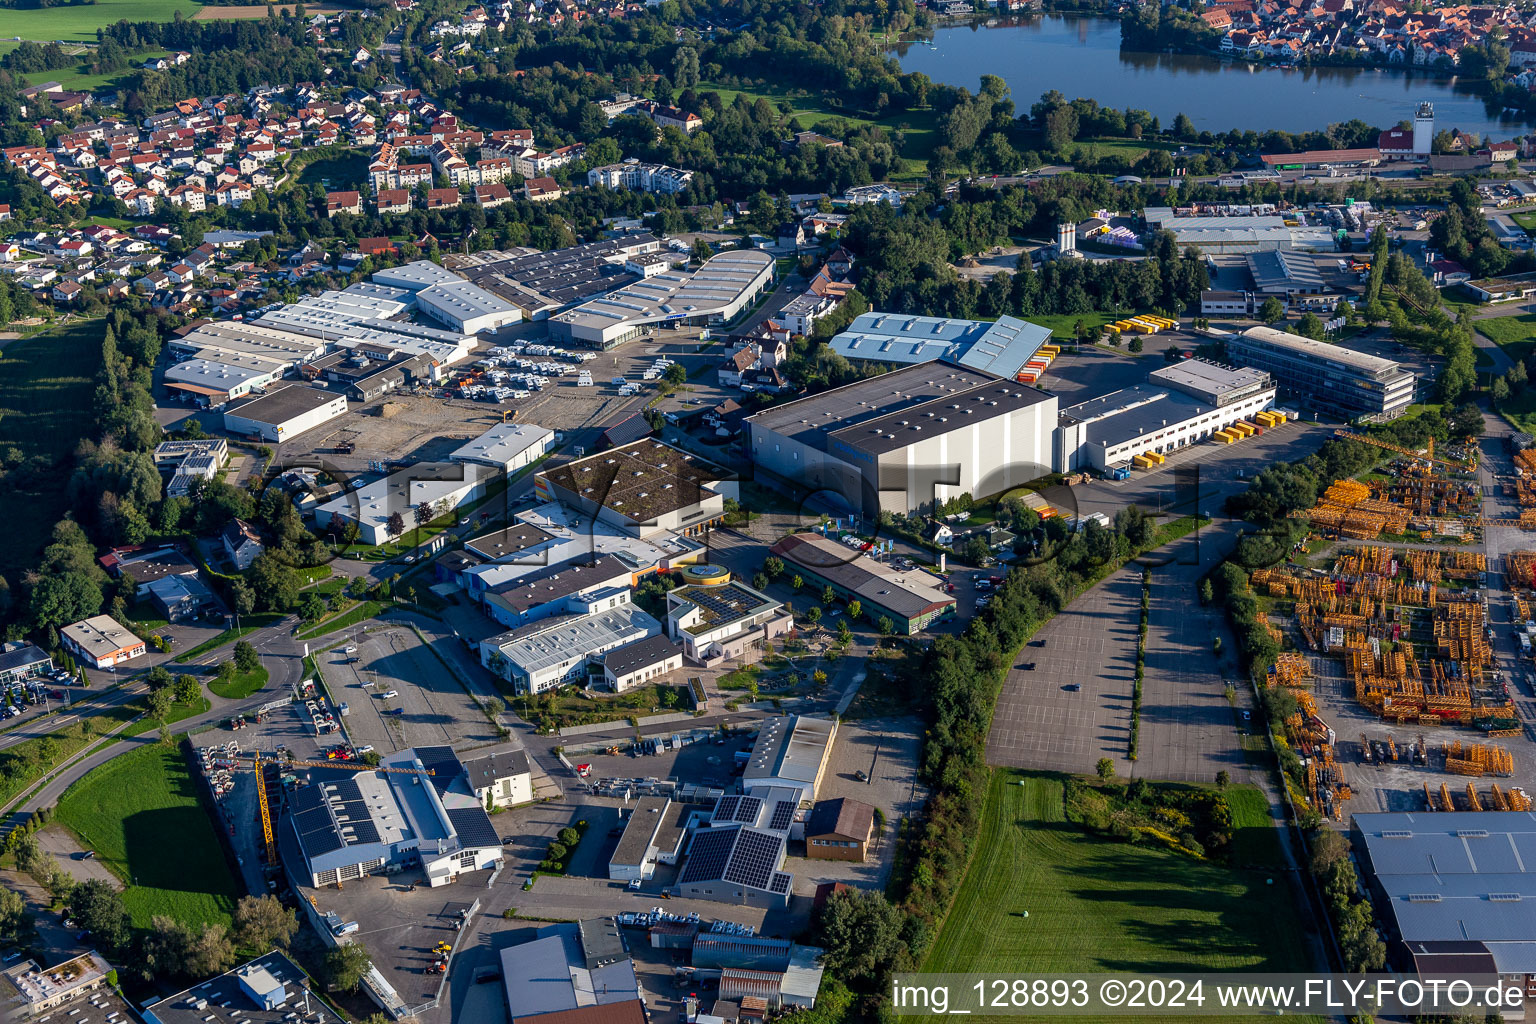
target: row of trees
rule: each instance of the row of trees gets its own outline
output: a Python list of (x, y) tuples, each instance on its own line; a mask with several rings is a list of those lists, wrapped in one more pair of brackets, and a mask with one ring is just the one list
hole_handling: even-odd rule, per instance
[(831, 971), (862, 995), (863, 1009), (878, 1012), (889, 975), (920, 963), (961, 882), (980, 821), (988, 772), (983, 755), (996, 697), (1013, 655), (1026, 639), (1077, 595), (1133, 555), (1154, 545), (1157, 535), (1154, 522), (1133, 506), (1119, 513), (1112, 529), (1071, 534), (1056, 519), (1046, 522), (1045, 560), (1010, 572), (989, 603), (959, 636), (939, 636), (897, 670), (892, 686), (909, 691), (915, 705), (928, 708), (929, 720), (918, 772), (931, 793), (923, 815), (904, 834), (904, 871), (888, 890), (893, 898), (877, 893), (839, 894), (830, 899), (818, 927)]

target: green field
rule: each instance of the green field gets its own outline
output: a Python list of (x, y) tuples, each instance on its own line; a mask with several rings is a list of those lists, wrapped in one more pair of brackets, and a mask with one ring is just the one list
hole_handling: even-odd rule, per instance
[(127, 753), (97, 768), (67, 790), (57, 805), (56, 817), (125, 884), (124, 901), (136, 927), (147, 928), (155, 914), (167, 915), (187, 923), (216, 922), (227, 924), (238, 893), (212, 822), (198, 799), (196, 783), (184, 756), (178, 749), (156, 744)]
[(94, 375), (100, 363), (103, 322), (86, 321), (6, 343), (0, 350), (0, 452), (14, 448), (21, 459), (34, 463), (35, 471), (12, 474), (6, 482), (11, 505), (27, 512), (12, 521), (7, 544), (0, 548), (0, 570), (14, 570), (35, 566), (67, 504), (65, 490), (69, 474), (61, 466), (92, 426), (90, 414)]
[(1474, 322), (1475, 329), (1503, 348), (1511, 359), (1524, 361), (1536, 348), (1536, 314), (1522, 314), (1481, 319)]
[(171, 22), (178, 10), (189, 20), (205, 5), (191, 0), (98, 0), (93, 4), (31, 9), (7, 9), (3, 18), (5, 35), (46, 42), (54, 41), (96, 43), (96, 30), (123, 20)]
[(268, 670), (263, 667), (259, 667), (249, 672), (239, 672), (226, 684), (215, 679), (208, 684), (208, 689), (216, 695), (226, 699), (239, 700), (249, 697), (260, 690), (267, 684), (269, 677)]
[[(974, 858), (956, 900), (923, 965), (929, 972), (1078, 973), (1168, 973), (1191, 970), (1288, 972), (1308, 970), (1306, 938), (1284, 879), (1221, 866), (1162, 849), (1139, 846), (1087, 832), (1065, 819), (1062, 776), (999, 769), (993, 774)], [(1242, 821), (1252, 820), (1251, 800), (1240, 800)]]
[[(73, 47), (80, 52), (76, 66), (45, 72), (31, 73), (25, 76), (25, 85), (35, 85), (50, 81), (57, 82), (66, 90), (77, 91), (100, 91), (109, 86), (114, 86), (139, 70), (144, 60), (167, 55), (165, 50), (148, 50), (131, 55), (128, 67), (103, 74), (92, 73), (90, 69), (95, 50)], [(8, 40), (0, 43), (0, 56), (14, 49), (20, 44)]]

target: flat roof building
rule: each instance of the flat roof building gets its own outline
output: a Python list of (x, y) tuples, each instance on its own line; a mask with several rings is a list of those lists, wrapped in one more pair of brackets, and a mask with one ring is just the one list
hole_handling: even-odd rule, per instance
[(9, 687), (53, 671), (52, 657), (32, 643), (18, 640), (0, 643), (0, 686)]
[(982, 499), (1051, 472), (1057, 399), (1043, 390), (942, 361), (921, 363), (758, 412), (746, 419), (750, 454), (760, 479), (798, 496), (817, 492), (840, 498), (850, 509), (873, 515), (881, 509), (906, 514), (966, 493)]
[(805, 715), (764, 718), (742, 777), (742, 785), (747, 791), (762, 786), (797, 790), (800, 801), (814, 801), (828, 763), (838, 727), (836, 720)]
[(660, 633), (662, 624), (642, 610), (626, 601), (592, 615), (561, 615), (539, 620), (481, 641), (479, 648), (482, 666), (508, 682), (518, 694), (535, 694), (574, 680), (585, 680), (591, 661), (611, 650)]
[(608, 879), (618, 881), (643, 880), (652, 878), (659, 863), (674, 864), (678, 861), (687, 832), (686, 826), (691, 810), (688, 804), (676, 802), (665, 796), (645, 796), (638, 799), (626, 822), (618, 844), (610, 858), (608, 869)]
[(696, 271), (676, 270), (647, 277), (550, 318), (550, 338), (606, 350), (639, 336), (648, 328), (660, 326), (710, 325), (730, 321), (773, 284), (775, 264), (772, 255), (756, 250), (730, 250), (711, 257)]
[[(356, 524), (358, 542), (375, 545), (400, 538), (416, 525), (415, 512), (421, 504), (452, 511), (483, 496), (490, 482), (500, 475), (497, 471), (476, 464), (454, 463), (420, 463), (365, 483), (315, 508), (315, 524), (322, 528), (334, 524), (338, 534)], [(391, 521), (397, 514), (399, 518), (392, 528)]]
[(1536, 813), (1484, 811), (1459, 813), (1368, 813), (1352, 815), (1350, 836), (1377, 913), (1410, 953), (1423, 944), (1454, 942), (1481, 942), (1501, 975), (1536, 975), (1536, 910)]
[(1014, 378), (1051, 335), (1050, 329), (1009, 316), (1002, 316), (993, 322), (872, 312), (861, 315), (829, 343), (833, 350), (847, 358), (894, 364), (911, 364), (943, 359), (955, 364), (1008, 379)]
[(295, 383), (225, 410), (223, 417), (224, 430), (239, 436), (255, 436), (269, 441), (281, 443), (343, 415), (349, 410), (346, 395), (325, 389)]
[[(103, 989), (111, 990), (110, 978), (115, 969), (93, 949), (49, 968), (42, 968), (36, 961), (24, 960), (0, 973), (10, 992), (0, 989), (0, 1010), (7, 1019), (41, 1014), (74, 1001), (83, 995)], [(94, 1024), (110, 1020), (103, 1011), (93, 1021), (89, 1013), (77, 1008), (60, 1015), (62, 1019), (89, 1021)]]
[(554, 431), (529, 423), (504, 423), (493, 426), (484, 433), (457, 449), (448, 456), (449, 461), (456, 462), (473, 463), (498, 469), (509, 474), (531, 464), (550, 452), (556, 443)]
[(145, 1007), (144, 1014), (147, 1024), (205, 1024), (213, 1006), (228, 1013), (231, 1019), (254, 1024), (341, 1024), (341, 1020), (319, 996), (311, 992), (309, 976), (282, 952), (273, 950), (226, 972)]
[(380, 767), (398, 770), (390, 772), (308, 768), (308, 784), (294, 789), (283, 823), (302, 856), (299, 863), (285, 863), (301, 885), (319, 887), (344, 884), (368, 875), (419, 866), (429, 886), (452, 883), (460, 874), (493, 868), (502, 858), (502, 843), (456, 754), (447, 745), (405, 749), (382, 757)]
[(547, 252), (531, 251), (516, 253), (489, 251), (452, 258), (456, 270), (473, 283), (497, 295), (521, 309), (527, 320), (545, 320), (553, 313), (636, 281), (641, 275), (625, 268), (628, 258), (658, 251), (662, 245), (656, 235), (644, 233), (597, 241)]
[(166, 387), (193, 395), (203, 406), (219, 406), (231, 400), (242, 397), (283, 377), (287, 369), (287, 364), (254, 355), (234, 356), (214, 353), (218, 358), (195, 357), (172, 365), (164, 371), (163, 380)]
[(100, 669), (110, 668), (145, 654), (145, 643), (110, 616), (98, 615), (63, 627), (60, 631), (60, 638), (67, 650), (90, 666)]
[(592, 518), (598, 518), (640, 538), (665, 531), (689, 536), (700, 533), (723, 518), (725, 493), (720, 483), (728, 472), (698, 456), (657, 440), (644, 439), (538, 473), (534, 482), (539, 496), (559, 501)]
[[(549, 925), (539, 928), (533, 940), (501, 949), (499, 956), (505, 993), (513, 1021), (548, 1020), (555, 1024), (566, 1019), (563, 1015), (583, 1010), (616, 1011), (620, 1016), (600, 1015), (590, 1018), (592, 1024), (613, 1024), (632, 1020), (623, 1012), (631, 1003), (638, 1011), (637, 1024), (645, 1024), (645, 1014), (633, 963), (620, 939), (616, 946), (605, 942), (607, 955), (588, 959), (580, 922)], [(572, 1022), (589, 1020), (584, 1017), (571, 1017)]]
[(1259, 325), (1227, 339), (1227, 356), (1234, 362), (1272, 373), (1282, 391), (1316, 407), (1354, 420), (1381, 421), (1397, 417), (1414, 401), (1416, 377), (1394, 361)]
[(582, 556), (534, 569), (511, 580), (488, 587), (481, 594), (485, 613), (503, 626), (514, 628), (558, 614), (590, 614), (628, 601), (627, 592), (634, 582), (634, 571), (613, 555)]
[(1193, 247), (1207, 254), (1236, 253), (1298, 249), (1318, 251), (1336, 251), (1337, 239), (1328, 228), (1287, 225), (1285, 218), (1278, 215), (1178, 216), (1171, 207), (1148, 207), (1143, 212), (1149, 230), (1165, 229), (1175, 234), (1179, 248)]
[(1215, 433), (1273, 406), (1277, 390), (1269, 373), (1249, 368), (1233, 368), (1201, 360), (1188, 360), (1151, 373), (1149, 383), (1115, 391), (1061, 410), (1058, 420), (1056, 465), (1065, 473), (1088, 467), (1100, 470), (1129, 463), (1132, 458), (1151, 452), (1166, 454), (1209, 438)]
[(792, 617), (781, 603), (738, 581), (728, 579), (722, 582), (688, 585), (674, 589), (667, 594), (667, 624), (669, 636), (682, 643), (684, 652), (691, 661), (709, 667), (760, 650), (770, 641), (791, 631), (793, 627)]
[(417, 291), (415, 296), (418, 309), (456, 331), (471, 334), (497, 330), (503, 326), (522, 320), (522, 311), (505, 300), (464, 280), (456, 278), (453, 282), (435, 284)]
[(957, 600), (945, 592), (937, 578), (921, 570), (898, 570), (859, 551), (854, 551), (820, 534), (803, 531), (781, 539), (771, 548), (774, 554), (795, 566), (795, 571), (814, 586), (830, 587), (844, 600), (859, 600), (865, 617), (877, 622), (884, 617), (891, 619), (894, 632), (907, 635), (920, 631), (939, 618), (954, 614)]

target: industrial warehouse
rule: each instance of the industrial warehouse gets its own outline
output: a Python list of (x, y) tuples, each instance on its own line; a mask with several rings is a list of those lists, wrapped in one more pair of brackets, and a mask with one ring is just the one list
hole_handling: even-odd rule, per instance
[(831, 341), (831, 349), (846, 358), (904, 365), (943, 359), (960, 366), (1010, 379), (1019, 373), (1049, 339), (1051, 330), (1008, 315), (991, 322), (870, 312), (861, 315)]
[(613, 239), (601, 240), (547, 252), (532, 250), (509, 252), (492, 250), (444, 259), (472, 283), (519, 307), (526, 320), (542, 320), (564, 309), (635, 282), (645, 275), (629, 267), (632, 259), (661, 250), (661, 241), (653, 234), (644, 233)]
[(764, 479), (797, 493), (820, 491), (839, 497), (849, 508), (869, 512), (882, 509), (905, 514), (964, 493), (991, 495), (1028, 482), (1052, 471), (1052, 436), (1057, 420), (1057, 398), (1034, 387), (941, 361), (920, 363), (761, 411), (746, 419), (751, 457)]
[(829, 586), (843, 599), (860, 601), (867, 616), (876, 621), (882, 617), (890, 618), (896, 633), (908, 635), (919, 631), (938, 619), (955, 613), (956, 600), (944, 592), (937, 579), (929, 573), (917, 570), (901, 571), (862, 552), (856, 553), (828, 538), (816, 533), (796, 533), (777, 542), (771, 552), (794, 566), (797, 573), (816, 586)]
[(1277, 392), (1270, 374), (1251, 369), (1235, 369), (1202, 360), (1190, 360), (1150, 373), (1148, 384), (1121, 390), (1060, 410), (1055, 466), (1066, 472), (1086, 468), (1103, 470), (1153, 454), (1162, 455), (1219, 435), (1224, 430), (1270, 408)]
[(249, 436), (280, 443), (346, 414), (348, 407), (347, 396), (324, 389), (293, 384), (227, 409), (222, 416), (225, 431), (238, 436)]
[(749, 306), (774, 283), (774, 257), (758, 250), (731, 250), (711, 256), (697, 271), (674, 270), (650, 276), (549, 319), (551, 340), (607, 350), (641, 335), (646, 329), (661, 326), (705, 326), (729, 321)]

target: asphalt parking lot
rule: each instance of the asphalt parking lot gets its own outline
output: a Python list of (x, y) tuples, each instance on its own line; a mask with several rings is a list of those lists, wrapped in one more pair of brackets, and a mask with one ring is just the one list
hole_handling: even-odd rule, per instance
[(349, 712), (341, 721), (353, 746), (371, 746), (382, 754), (414, 746), (447, 745), (460, 749), (493, 742), (498, 738), (494, 727), (452, 674), (412, 629), (392, 624), (361, 635), (318, 656), (318, 663), (335, 700), (349, 704)]
[(407, 1006), (416, 1006), (436, 996), (442, 977), (428, 971), (437, 956), (433, 949), (441, 942), (454, 944), (459, 935), (460, 912), (468, 909), (476, 899), (486, 900), (489, 871), (462, 875), (456, 883), (434, 889), (419, 885), (414, 893), (407, 887), (419, 879), (419, 871), (389, 876), (369, 876), (347, 884), (344, 888), (300, 889), (300, 899), (314, 898), (321, 913), (334, 912), (345, 921), (360, 925), (353, 938), (365, 945), (375, 965)]
[(1079, 773), (1091, 770), (1100, 757), (1109, 757), (1122, 764), (1127, 754), (1141, 587), (1139, 570), (1126, 568), (1077, 598), (1072, 605), (1045, 624), (1018, 656), (1003, 685), (988, 740), (988, 763), (1028, 769)]

